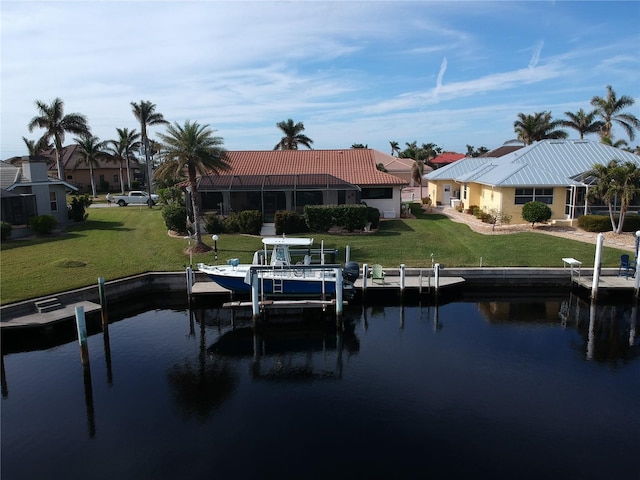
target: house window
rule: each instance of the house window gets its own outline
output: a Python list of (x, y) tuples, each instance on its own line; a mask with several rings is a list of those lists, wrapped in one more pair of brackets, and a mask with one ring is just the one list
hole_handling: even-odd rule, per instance
[(467, 200), (467, 187), (468, 186), (464, 185), (463, 190), (463, 199)]
[(376, 187), (378, 188), (363, 188), (361, 194), (362, 199), (393, 199), (393, 188)]
[(50, 201), (50, 209), (53, 213), (54, 212), (58, 211), (56, 194), (55, 192), (51, 192), (49, 193)]
[(514, 202), (517, 205), (522, 205), (534, 201), (542, 202), (549, 205), (553, 203), (553, 188), (516, 188)]
[(118, 184), (119, 182), (119, 178), (118, 174), (114, 174), (113, 177), (113, 184)]

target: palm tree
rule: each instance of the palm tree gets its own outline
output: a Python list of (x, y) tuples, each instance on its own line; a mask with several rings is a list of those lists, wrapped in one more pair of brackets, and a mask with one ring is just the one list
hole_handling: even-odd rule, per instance
[[(624, 219), (629, 205), (633, 199), (640, 191), (640, 169), (634, 162), (626, 162), (622, 165), (616, 160), (611, 160), (608, 165), (596, 164), (593, 169), (587, 172), (583, 175), (584, 181), (593, 185), (588, 191), (588, 197), (590, 201), (598, 199), (606, 203), (608, 206), (612, 228), (615, 233), (620, 234), (624, 223)], [(619, 200), (620, 204), (620, 213), (616, 224), (615, 211), (614, 206)]]
[(623, 113), (622, 110), (635, 104), (633, 97), (623, 95), (618, 99), (615, 92), (609, 84), (607, 87), (607, 96), (604, 98), (598, 96), (594, 96), (591, 101), (591, 105), (595, 107), (596, 114), (603, 120), (603, 124), (600, 130), (601, 137), (613, 138), (611, 132), (614, 122), (623, 128), (632, 142), (635, 137), (635, 130), (640, 128), (640, 120), (632, 114), (628, 113)]
[(394, 152), (397, 155), (400, 151), (399, 143), (396, 141), (390, 141), (391, 152), (391, 156), (394, 156)]
[(92, 192), (94, 198), (97, 197), (96, 185), (94, 175), (94, 169), (98, 164), (98, 158), (102, 156), (106, 158), (106, 150), (108, 143), (107, 141), (101, 142), (99, 138), (87, 133), (85, 136), (73, 138), (78, 145), (79, 149), (78, 150), (80, 157), (74, 166), (75, 169), (80, 163), (84, 163), (89, 167)]
[[(141, 127), (141, 139), (144, 150), (145, 160), (147, 167), (147, 184), (149, 196), (151, 196), (152, 190), (152, 169), (150, 157), (150, 146), (147, 131), (147, 126), (166, 124), (170, 123), (163, 117), (162, 113), (155, 112), (156, 105), (148, 101), (141, 100), (139, 104), (131, 101), (132, 110), (135, 117), (139, 122)], [(152, 202), (149, 203), (149, 208), (152, 208)]]
[(353, 145), (352, 143), (351, 149), (368, 149), (368, 143), (367, 145), (359, 143), (354, 143)]
[(78, 113), (73, 113), (64, 115), (64, 102), (59, 98), (55, 98), (50, 105), (38, 100), (34, 102), (40, 114), (32, 118), (28, 125), (29, 132), (32, 132), (35, 127), (47, 129), (42, 138), (45, 142), (54, 141), (56, 165), (57, 165), (58, 176), (61, 180), (65, 180), (64, 171), (64, 167), (62, 163), (62, 152), (64, 139), (66, 133), (72, 133), (78, 135), (88, 135), (90, 130), (87, 124), (87, 120), (85, 116)]
[(412, 166), (411, 175), (412, 180), (420, 185), (420, 197), (422, 200), (422, 187), (423, 179), (422, 177), (424, 173), (424, 164), (422, 160), (415, 160)]
[(176, 122), (168, 126), (166, 134), (158, 134), (163, 144), (163, 157), (166, 162), (171, 162), (175, 175), (183, 175), (185, 170), (187, 174), (187, 183), (190, 189), (192, 211), (195, 228), (195, 244), (192, 248), (192, 252), (203, 252), (212, 249), (203, 243), (200, 228), (200, 217), (199, 198), (197, 190), (197, 175), (218, 174), (222, 171), (227, 170), (230, 166), (227, 162), (226, 151), (223, 147), (223, 141), (222, 137), (212, 135), (216, 130), (209, 129), (209, 125), (201, 125), (197, 122), (191, 122), (188, 119), (182, 127)]
[(575, 113), (568, 111), (564, 113), (569, 119), (560, 121), (560, 125), (564, 127), (573, 129), (579, 132), (580, 136), (580, 140), (584, 138), (584, 134), (599, 132), (605, 122), (595, 120), (598, 114), (595, 110), (588, 113), (581, 108)]
[(312, 149), (311, 144), (313, 144), (312, 140), (301, 132), (305, 130), (305, 128), (302, 122), (295, 123), (291, 118), (286, 121), (277, 122), (277, 127), (281, 130), (284, 135), (278, 144), (277, 143), (273, 150), (297, 150), (300, 144), (305, 146), (310, 149)]
[(29, 156), (39, 156), (44, 152), (52, 148), (51, 144), (43, 137), (37, 141), (28, 139), (26, 137), (22, 137), (24, 143), (28, 150)]
[(127, 190), (131, 188), (131, 179), (130, 164), (132, 160), (136, 160), (134, 152), (139, 150), (141, 145), (140, 139), (141, 135), (134, 130), (130, 130), (127, 128), (116, 128), (118, 135), (118, 139), (110, 141), (109, 151), (119, 163), (119, 169), (121, 192), (123, 195), (125, 192), (125, 185), (123, 171), (123, 163), (126, 162)]
[(536, 112), (532, 115), (526, 115), (522, 113), (518, 113), (518, 119), (514, 123), (514, 130), (518, 137), (518, 140), (522, 141), (525, 145), (529, 145), (537, 141), (548, 139), (563, 139), (568, 137), (567, 133), (557, 128), (561, 125), (561, 121), (552, 119), (550, 112), (542, 111), (544, 112)]

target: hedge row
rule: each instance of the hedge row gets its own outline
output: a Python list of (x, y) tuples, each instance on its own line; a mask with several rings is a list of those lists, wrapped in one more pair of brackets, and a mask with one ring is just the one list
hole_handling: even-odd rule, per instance
[[(583, 229), (590, 232), (605, 232), (613, 230), (609, 215), (583, 215), (578, 218), (578, 226)], [(625, 215), (622, 231), (627, 232), (634, 232), (640, 229), (640, 216), (635, 214)], [(616, 216), (616, 223), (618, 219)]]

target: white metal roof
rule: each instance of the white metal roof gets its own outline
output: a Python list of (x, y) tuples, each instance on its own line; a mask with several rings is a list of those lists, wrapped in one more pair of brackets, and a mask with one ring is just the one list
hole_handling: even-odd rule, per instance
[(262, 239), (263, 244), (266, 246), (282, 245), (295, 246), (312, 246), (314, 238), (289, 238), (282, 236), (284, 237), (266, 237)]

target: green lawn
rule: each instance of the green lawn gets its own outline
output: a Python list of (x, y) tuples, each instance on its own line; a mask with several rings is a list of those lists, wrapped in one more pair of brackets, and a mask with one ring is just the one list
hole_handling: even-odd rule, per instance
[[(4, 304), (84, 286), (96, 284), (99, 276), (109, 280), (150, 271), (181, 271), (189, 262), (189, 256), (185, 252), (189, 244), (188, 239), (169, 237), (159, 208), (134, 207), (88, 208), (89, 217), (87, 222), (71, 225), (64, 236), (2, 242), (1, 249), (0, 303)], [(481, 256), (483, 266), (561, 267), (561, 257), (574, 257), (582, 260), (585, 267), (593, 266), (595, 245), (532, 232), (493, 236), (474, 233), (467, 225), (451, 222), (445, 215), (424, 215), (419, 208), (414, 212), (418, 218), (382, 221), (377, 233), (357, 235), (314, 234), (316, 247), (323, 241), (326, 248), (338, 248), (343, 261), (346, 244), (351, 247), (351, 259), (360, 263), (379, 263), (389, 268), (403, 263), (408, 267), (430, 267), (432, 252), (436, 261), (447, 267), (464, 266), (479, 266)], [(255, 250), (261, 247), (260, 237), (221, 234), (218, 243), (220, 263), (235, 257), (249, 263)], [(618, 265), (620, 250), (605, 248), (603, 252), (603, 266), (614, 267)], [(195, 255), (192, 262), (213, 262), (214, 253)], [(205, 242), (212, 246), (211, 235), (205, 234)]]

